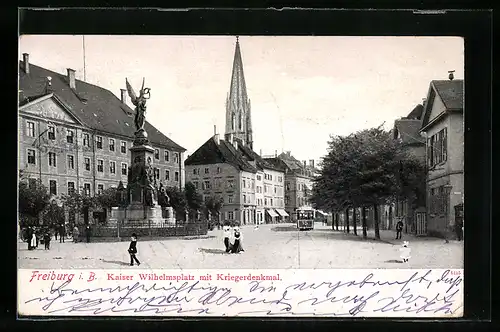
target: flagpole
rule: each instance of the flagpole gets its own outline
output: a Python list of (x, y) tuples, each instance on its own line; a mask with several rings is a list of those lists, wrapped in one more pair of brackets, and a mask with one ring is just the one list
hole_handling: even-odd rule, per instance
[(83, 34), (82, 38), (83, 48), (83, 66), (84, 80), (86, 83), (86, 67), (85, 50), (85, 37)]

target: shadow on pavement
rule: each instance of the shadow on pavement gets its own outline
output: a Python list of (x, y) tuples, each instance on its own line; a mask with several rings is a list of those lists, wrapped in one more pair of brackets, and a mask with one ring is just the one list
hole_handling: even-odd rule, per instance
[(403, 261), (399, 260), (389, 260), (385, 261), (385, 263), (403, 263)]
[(203, 248), (199, 248), (200, 251), (205, 253), (214, 254), (227, 254), (225, 250), (221, 249), (217, 249)]
[(329, 240), (342, 240), (362, 242), (383, 243), (392, 245), (396, 245), (395, 244), (385, 239), (379, 239), (381, 240), (376, 239), (369, 234), (367, 238), (364, 240), (362, 233), (358, 232), (358, 236), (351, 233), (347, 234), (340, 231), (322, 231), (314, 230), (310, 231), (301, 233), (312, 238), (312, 239), (317, 238), (326, 238)]
[(281, 232), (298, 231), (297, 226), (279, 226), (271, 228), (271, 231), (277, 232)]
[(106, 263), (113, 264), (123, 266), (128, 266), (131, 264), (121, 261), (109, 261), (102, 259), (100, 260), (104, 263)]

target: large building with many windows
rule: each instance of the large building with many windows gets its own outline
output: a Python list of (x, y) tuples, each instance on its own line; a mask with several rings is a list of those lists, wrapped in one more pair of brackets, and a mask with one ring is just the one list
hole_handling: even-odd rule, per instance
[(220, 137), (217, 133), (186, 159), (185, 165), (186, 171), (186, 181), (192, 181), (205, 197), (212, 195), (222, 197), (224, 202), (220, 216), (220, 221), (235, 221), (243, 224), (254, 223), (271, 223), (283, 221), (289, 216), (285, 211), (284, 194), (284, 169), (265, 160), (258, 154), (253, 151), (253, 143), (250, 101), (247, 95), (246, 85), (244, 77), (240, 46), (237, 39), (235, 49), (230, 90), (226, 103), (226, 122), (224, 139)]
[[(134, 134), (134, 110), (127, 105), (127, 91), (122, 89), (120, 98), (103, 88), (75, 79), (75, 71), (68, 68), (66, 76), (29, 63), (29, 55), (25, 54), (19, 64), (19, 114), (18, 119), (19, 141), (19, 167), (28, 178), (41, 180), (49, 189), (52, 195), (65, 194), (76, 190), (87, 195), (93, 195), (108, 188), (118, 186), (120, 180), (126, 186), (130, 159), (129, 149), (132, 145)], [(155, 149), (153, 165), (158, 179), (166, 186), (182, 187), (184, 183), (184, 172), (183, 155), (185, 149), (164, 135), (147, 121), (145, 127), (152, 145)]]
[(464, 86), (463, 80), (454, 80), (452, 73), (449, 80), (435, 80), (430, 83), (427, 97), (424, 106), (421, 131), (426, 137), (427, 180), (427, 231), (429, 235), (444, 235), (454, 236), (455, 225), (463, 222), (464, 170), (464, 122), (463, 118)]

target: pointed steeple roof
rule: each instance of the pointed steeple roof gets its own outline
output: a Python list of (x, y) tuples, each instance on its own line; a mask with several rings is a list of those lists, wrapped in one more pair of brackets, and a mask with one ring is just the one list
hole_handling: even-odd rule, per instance
[(243, 69), (243, 64), (241, 54), (239, 39), (240, 38), (236, 37), (236, 43), (233, 64), (233, 68), (232, 72), (230, 92), (229, 96), (229, 100), (239, 106), (244, 104), (248, 100), (246, 86)]

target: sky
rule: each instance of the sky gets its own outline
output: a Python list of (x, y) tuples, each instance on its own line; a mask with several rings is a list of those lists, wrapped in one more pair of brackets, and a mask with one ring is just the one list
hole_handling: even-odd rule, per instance
[[(431, 79), (448, 79), (448, 70), (455, 70), (455, 78), (464, 79), (464, 39), (457, 37), (360, 37), (320, 36), (239, 36), (248, 95), (251, 101), (254, 150), (265, 155), (290, 151), (299, 160), (320, 160), (327, 152), (327, 143), (331, 135), (347, 135), (356, 131), (385, 124), (385, 129), (391, 129), (395, 120), (406, 115), (426, 97)], [(64, 74), (67, 68), (76, 69), (76, 79), (84, 80), (112, 91), (119, 98), (127, 77), (137, 92), (145, 76), (146, 86), (151, 88), (151, 98), (147, 104), (146, 120), (187, 150), (186, 155), (191, 154), (214, 134), (214, 124), (222, 137), (225, 127), (225, 101), (229, 92), (236, 37), (232, 36), (119, 36), (97, 35), (86, 36), (56, 35), (25, 35), (20, 37), (19, 61), (24, 53), (30, 53), (30, 63)]]

